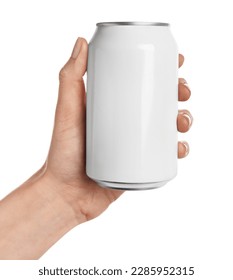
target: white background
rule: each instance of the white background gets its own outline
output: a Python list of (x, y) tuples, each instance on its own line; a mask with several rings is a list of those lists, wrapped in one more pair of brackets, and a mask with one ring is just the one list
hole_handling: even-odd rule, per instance
[[(179, 134), (179, 138), (190, 142), (191, 150), (187, 159), (179, 160), (179, 172), (178, 177), (162, 188), (151, 191), (126, 193), (103, 214), (95, 220), (79, 226), (71, 231), (46, 253), (39, 262), (21, 262), (21, 273), (11, 268), (11, 264), (1, 262), (0, 279), (7, 279), (7, 269), (19, 275), (31, 267), (32, 273), (29, 279), (36, 279), (37, 267), (49, 266), (54, 267), (62, 265), (68, 267), (80, 266), (87, 267), (94, 265), (101, 267), (121, 267), (129, 270), (131, 266), (195, 266), (196, 274), (191, 277), (171, 277), (175, 279), (232, 279), (233, 275), (232, 267), (233, 233), (232, 227), (233, 205), (233, 185), (232, 180), (233, 162), (233, 136), (232, 132), (233, 108), (232, 88), (233, 64), (232, 16), (231, 1), (144, 0), (140, 1), (79, 0), (37, 1), (0, 1), (0, 198), (2, 198), (34, 173), (44, 162), (49, 147), (58, 87), (58, 72), (69, 57), (75, 41), (78, 36), (84, 37), (89, 41), (95, 29), (96, 22), (105, 21), (126, 21), (130, 20), (170, 22), (181, 53), (185, 54), (186, 60), (179, 75), (186, 78), (192, 89), (192, 99), (179, 107), (190, 109), (195, 120), (191, 131), (186, 135)], [(158, 279), (151, 276), (144, 279)]]

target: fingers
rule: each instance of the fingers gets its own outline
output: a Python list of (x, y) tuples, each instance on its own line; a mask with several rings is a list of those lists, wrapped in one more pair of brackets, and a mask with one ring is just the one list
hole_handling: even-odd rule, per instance
[(190, 98), (191, 94), (191, 91), (185, 79), (183, 78), (179, 78), (178, 89), (178, 100), (181, 101), (186, 101)]
[[(177, 127), (178, 131), (183, 133), (188, 131), (192, 125), (193, 121), (193, 118), (191, 114), (188, 110), (179, 110), (179, 112), (177, 118)], [(178, 100), (181, 101), (186, 101), (190, 98), (191, 94), (191, 91), (185, 79), (181, 78), (179, 78), (178, 91)], [(178, 142), (178, 158), (183, 158), (187, 156), (189, 152), (189, 146), (187, 142), (186, 141)], [(184, 56), (181, 54), (179, 54), (179, 67), (183, 66), (184, 60)]]
[[(193, 122), (193, 118), (191, 114), (188, 110), (179, 110), (179, 112), (177, 118), (177, 125), (178, 131), (183, 133), (188, 131), (191, 127)], [(189, 152), (189, 146), (187, 142), (185, 141), (181, 141), (183, 142), (178, 142), (178, 158), (183, 158), (187, 156)]]
[(179, 54), (179, 67), (181, 67), (183, 65), (184, 61), (184, 56), (181, 54)]
[[(185, 79), (183, 78), (179, 78), (178, 91), (178, 97), (179, 101), (186, 101), (190, 98), (191, 92), (191, 91)], [(184, 56), (181, 54), (179, 54), (179, 67), (181, 67), (183, 65), (184, 61)]]
[(189, 146), (187, 142), (183, 141), (182, 142), (178, 142), (178, 158), (183, 158), (187, 156), (189, 152)]
[(192, 125), (193, 121), (193, 118), (191, 114), (188, 110), (179, 110), (177, 118), (177, 127), (178, 131), (184, 133), (188, 131)]

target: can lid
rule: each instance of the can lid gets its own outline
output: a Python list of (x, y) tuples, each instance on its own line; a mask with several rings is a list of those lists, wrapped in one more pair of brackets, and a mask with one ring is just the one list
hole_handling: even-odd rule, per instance
[(169, 23), (157, 22), (143, 22), (133, 21), (125, 22), (121, 21), (123, 22), (100, 22), (95, 25), (98, 26), (115, 26), (119, 25), (124, 26), (167, 26), (171, 25)]

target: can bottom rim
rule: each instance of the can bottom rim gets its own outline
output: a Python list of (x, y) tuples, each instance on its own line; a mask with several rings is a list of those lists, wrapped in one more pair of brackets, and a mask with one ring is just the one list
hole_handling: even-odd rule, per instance
[(142, 190), (149, 190), (161, 187), (165, 185), (169, 180), (157, 182), (147, 183), (122, 183), (107, 181), (96, 180), (92, 178), (96, 183), (102, 187), (107, 188), (122, 190), (129, 190), (133, 191)]

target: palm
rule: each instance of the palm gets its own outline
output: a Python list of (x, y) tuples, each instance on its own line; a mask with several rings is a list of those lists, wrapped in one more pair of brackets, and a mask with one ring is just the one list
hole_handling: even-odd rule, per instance
[[(73, 110), (69, 110), (65, 111), (63, 106), (58, 103), (56, 113), (56, 120), (49, 154), (47, 162), (47, 168), (56, 179), (64, 183), (64, 187), (67, 188), (72, 189), (73, 195), (79, 194), (78, 195), (82, 202), (81, 209), (82, 213), (85, 213), (87, 219), (91, 219), (97, 216), (107, 208), (109, 204), (115, 200), (123, 192), (121, 191), (113, 190), (101, 188), (97, 183), (92, 180), (86, 175), (85, 166), (85, 90), (84, 83), (82, 79), (79, 83), (79, 93), (74, 93), (72, 102), (77, 103), (77, 108)], [(62, 89), (62, 84), (60, 87), (60, 92)]]

